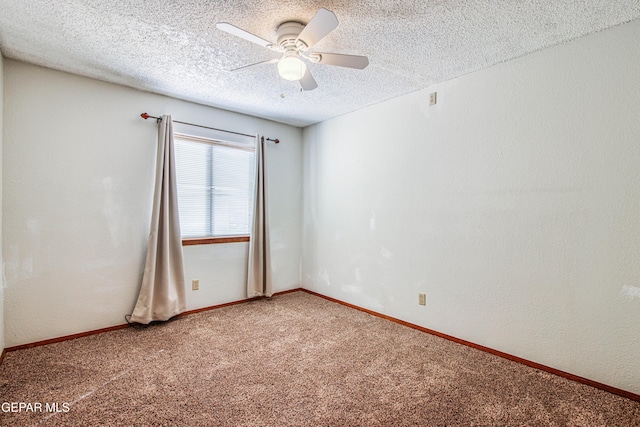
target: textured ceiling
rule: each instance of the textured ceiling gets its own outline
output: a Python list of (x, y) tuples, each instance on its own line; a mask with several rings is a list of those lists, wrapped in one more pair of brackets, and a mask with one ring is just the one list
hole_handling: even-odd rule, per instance
[[(0, 0), (0, 49), (4, 56), (44, 66), (299, 126), (305, 126), (410, 92), (640, 17), (640, 1), (636, 0), (418, 0), (412, 1), (390, 0), (295, 1), (287, 0), (216, 1), (196, 0)], [(216, 22), (225, 21), (271, 41), (276, 41), (276, 27), (284, 21), (308, 22), (321, 6), (336, 13), (340, 25), (312, 50), (369, 56), (370, 66), (363, 71), (310, 63), (309, 68), (319, 85), (315, 91), (301, 92), (298, 82), (288, 82), (278, 76), (275, 64), (261, 65), (234, 74), (226, 70), (277, 57), (277, 53), (215, 29)]]

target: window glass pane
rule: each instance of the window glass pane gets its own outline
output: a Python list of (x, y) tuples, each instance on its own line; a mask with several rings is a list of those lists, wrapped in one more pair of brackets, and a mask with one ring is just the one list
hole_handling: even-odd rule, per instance
[(175, 135), (176, 166), (181, 231), (183, 237), (196, 237), (238, 235), (249, 235), (252, 215), (255, 152), (249, 150), (204, 142), (195, 142)]
[(211, 225), (208, 205), (207, 200), (210, 200), (211, 193), (208, 189), (183, 187), (179, 189), (179, 211), (182, 237), (199, 237), (211, 235)]
[(213, 235), (224, 235), (249, 234), (252, 214), (251, 210), (253, 187), (253, 168), (254, 152), (221, 146), (213, 146), (212, 174), (213, 194)]
[(175, 139), (176, 173), (178, 191), (178, 202), (182, 236), (187, 237), (205, 236), (210, 234), (211, 225), (209, 211), (211, 189), (209, 176), (210, 152), (210, 147), (205, 144)]

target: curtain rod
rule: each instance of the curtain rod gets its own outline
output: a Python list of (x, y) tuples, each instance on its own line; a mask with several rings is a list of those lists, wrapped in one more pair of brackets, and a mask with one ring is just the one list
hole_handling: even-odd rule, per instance
[[(172, 121), (178, 123), (193, 126), (213, 130), (234, 134), (244, 136), (251, 137), (255, 137), (255, 135), (251, 135), (232, 131), (221, 129), (206, 126), (195, 124), (175, 120)], [(159, 121), (161, 117), (152, 116), (146, 113), (142, 113), (140, 116), (146, 120), (150, 118), (155, 119)], [(272, 141), (277, 144), (280, 142), (278, 138), (274, 139), (266, 138), (267, 141)]]

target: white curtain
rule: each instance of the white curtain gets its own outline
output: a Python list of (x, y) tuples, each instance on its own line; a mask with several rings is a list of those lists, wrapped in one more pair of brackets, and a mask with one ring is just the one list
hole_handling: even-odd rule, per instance
[(257, 136), (255, 157), (256, 159), (253, 221), (249, 246), (247, 294), (248, 298), (263, 296), (272, 297), (272, 287), (269, 234), (267, 185), (266, 156), (266, 144), (264, 139)]
[(130, 321), (145, 324), (155, 321), (164, 321), (186, 310), (185, 297), (185, 286), (182, 249), (177, 199), (173, 129), (171, 115), (163, 115), (158, 124), (158, 148), (156, 168), (156, 176), (151, 225), (148, 248), (141, 289)]

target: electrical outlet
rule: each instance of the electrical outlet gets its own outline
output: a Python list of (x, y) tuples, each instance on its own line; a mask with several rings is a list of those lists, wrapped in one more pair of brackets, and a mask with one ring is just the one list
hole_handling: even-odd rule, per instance
[(437, 92), (434, 92), (430, 94), (429, 99), (429, 105), (435, 105), (437, 102)]
[(424, 293), (420, 293), (418, 294), (419, 298), (419, 305), (427, 306), (426, 305), (426, 294)]
[(199, 290), (199, 280), (195, 279), (193, 280), (192, 281), (192, 290)]

